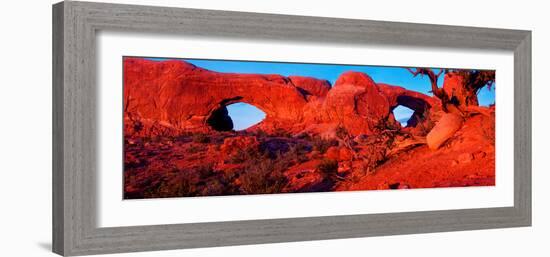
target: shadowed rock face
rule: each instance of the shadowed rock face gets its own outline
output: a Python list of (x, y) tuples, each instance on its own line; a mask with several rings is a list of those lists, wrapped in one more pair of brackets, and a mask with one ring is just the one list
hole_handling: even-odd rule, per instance
[(221, 106), (221, 107), (213, 111), (205, 123), (213, 129), (217, 131), (229, 131), (233, 130), (233, 122), (228, 113), (226, 106)]
[(207, 132), (212, 130), (227, 131), (233, 129), (233, 124), (225, 106), (239, 102), (244, 102), (255, 106), (265, 112), (266, 118), (251, 129), (259, 129), (269, 132), (281, 130), (293, 134), (304, 132), (323, 134), (329, 133), (339, 126), (344, 128), (353, 135), (372, 134), (380, 122), (396, 124), (392, 111), (399, 104), (413, 109), (418, 119), (414, 122), (421, 122), (434, 112), (441, 109), (439, 100), (429, 96), (399, 87), (375, 83), (367, 74), (356, 72), (343, 73), (332, 88), (328, 81), (308, 77), (252, 74), (222, 73), (210, 71), (185, 62), (176, 60), (160, 62), (138, 58), (124, 58), (124, 97), (125, 129), (127, 133), (148, 135), (163, 134), (175, 135), (185, 132)]

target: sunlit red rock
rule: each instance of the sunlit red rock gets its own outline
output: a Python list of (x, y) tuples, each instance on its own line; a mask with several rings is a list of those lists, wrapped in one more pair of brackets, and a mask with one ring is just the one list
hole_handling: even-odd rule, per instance
[(380, 92), (377, 86), (369, 76), (363, 73), (355, 72), (346, 72), (340, 76), (333, 87), (329, 92), (323, 104), (322, 120), (326, 123), (330, 123), (342, 126), (350, 133), (355, 135), (362, 134), (370, 134), (374, 132), (374, 127), (382, 120), (386, 120), (390, 113), (389, 104), (386, 97)]
[(494, 115), (487, 116), (479, 114), (467, 118), (462, 125), (446, 143), (447, 147), (441, 147), (436, 150), (432, 150), (426, 145), (420, 145), (407, 151), (390, 155), (388, 160), (377, 167), (374, 173), (364, 177), (355, 182), (344, 182), (337, 186), (337, 190), (367, 190), (386, 189), (413, 188), (451, 187), (464, 186), (480, 186), (495, 185), (495, 151), (494, 138), (495, 134), (494, 121)]
[(375, 133), (375, 127), (382, 122), (395, 123), (391, 110), (398, 104), (409, 106), (422, 115), (428, 109), (439, 110), (437, 101), (428, 96), (399, 87), (376, 84), (368, 75), (358, 72), (347, 72), (341, 75), (332, 88), (327, 81), (308, 77), (252, 74), (221, 73), (207, 70), (179, 60), (165, 61), (157, 61), (138, 58), (124, 58), (124, 113), (129, 125), (124, 129), (129, 133), (141, 135), (176, 135), (186, 132), (230, 131), (233, 125), (227, 113), (226, 106), (233, 103), (242, 102), (253, 105), (265, 112), (266, 118), (251, 129), (269, 132), (284, 131), (295, 134), (305, 131), (309, 133), (332, 135), (335, 128), (343, 127), (350, 133), (355, 135)]
[(427, 143), (430, 149), (436, 150), (452, 136), (454, 135), (457, 130), (461, 128), (463, 122), (463, 118), (456, 114), (451, 113), (447, 113), (441, 117), (441, 118), (436, 124), (433, 129), (429, 132), (426, 138), (427, 139)]
[(378, 87), (380, 90), (386, 97), (392, 110), (399, 105), (404, 106), (414, 111), (412, 117), (408, 122), (407, 126), (415, 127), (419, 124), (428, 121), (428, 122), (437, 120), (442, 113), (441, 103), (439, 99), (414, 91), (405, 89), (403, 87), (380, 83), (379, 82)]
[[(495, 108), (472, 105), (461, 106), (460, 113), (450, 113), (442, 108), (440, 99), (398, 86), (376, 83), (366, 74), (358, 72), (344, 72), (332, 87), (328, 81), (309, 77), (251, 74), (221, 73), (207, 70), (182, 61), (156, 61), (139, 58), (124, 58), (124, 156), (125, 198), (141, 198), (241, 194), (425, 188), (457, 186), (495, 185)], [(265, 112), (266, 119), (245, 131), (235, 131), (225, 106), (237, 102), (250, 103)], [(405, 128), (398, 124), (392, 112), (399, 104), (415, 111)], [(444, 89), (456, 92), (462, 80), (445, 76)]]
[(325, 80), (321, 80), (314, 78), (310, 77), (296, 76), (288, 76), (293, 85), (300, 89), (301, 92), (307, 97), (313, 96), (318, 97), (322, 97), (326, 96), (331, 87), (330, 83)]
[(207, 131), (211, 129), (206, 122), (212, 113), (229, 104), (237, 102), (244, 102), (254, 105), (266, 113), (266, 122), (273, 128), (277, 127), (290, 128), (303, 118), (301, 110), (307, 102), (305, 97), (296, 86), (292, 84), (288, 78), (277, 75), (233, 74), (209, 71), (181, 61), (155, 61), (138, 58), (124, 58), (124, 98), (125, 114), (134, 116), (144, 120), (153, 120), (173, 128), (178, 132), (189, 131)]

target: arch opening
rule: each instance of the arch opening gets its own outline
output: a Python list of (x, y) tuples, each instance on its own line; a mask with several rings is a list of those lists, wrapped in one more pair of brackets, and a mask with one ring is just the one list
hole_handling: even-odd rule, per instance
[(266, 115), (262, 110), (253, 105), (242, 102), (236, 102), (229, 101), (220, 103), (220, 107), (212, 112), (207, 120), (207, 124), (213, 129), (217, 131), (231, 131), (233, 130), (238, 131), (245, 130), (259, 123), (265, 119)]
[(396, 103), (397, 105), (392, 108), (392, 111), (396, 120), (400, 123), (402, 127), (414, 127), (425, 119), (426, 112), (431, 108), (431, 105), (423, 99), (411, 96), (406, 95), (402, 95), (396, 98)]
[(402, 105), (397, 105), (393, 110), (394, 118), (400, 123), (402, 127), (406, 127), (413, 124), (408, 124), (411, 123), (411, 119), (415, 111), (409, 108)]

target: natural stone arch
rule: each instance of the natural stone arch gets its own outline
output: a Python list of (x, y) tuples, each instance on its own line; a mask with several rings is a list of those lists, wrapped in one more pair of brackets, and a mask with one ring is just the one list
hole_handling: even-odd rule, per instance
[(396, 99), (396, 104), (391, 107), (391, 112), (398, 106), (403, 106), (408, 108), (414, 111), (412, 115), (407, 122), (407, 127), (416, 127), (416, 125), (426, 119), (428, 115), (427, 111), (432, 107), (426, 100), (412, 96), (408, 95), (399, 95)]
[[(429, 116), (429, 120), (435, 120), (432, 114), (441, 112), (441, 103), (439, 99), (400, 87), (376, 83), (366, 74), (358, 72), (346, 72), (340, 76), (332, 88), (328, 81), (307, 77), (258, 74), (223, 73), (206, 70), (183, 61), (173, 60), (161, 62), (138, 58), (124, 58), (124, 118), (138, 124), (145, 129), (130, 132), (142, 135), (177, 135), (190, 132), (209, 132), (214, 125), (217, 130), (229, 130), (234, 127), (227, 114), (227, 105), (238, 102), (243, 102), (254, 106), (265, 113), (265, 119), (254, 127), (269, 133), (281, 131), (292, 134), (304, 133), (321, 134), (340, 126), (344, 127), (352, 135), (375, 133), (379, 124), (392, 120), (392, 109), (399, 104), (410, 107), (416, 111), (418, 117)], [(133, 126), (125, 126), (130, 131)]]
[[(218, 104), (218, 108), (212, 110), (206, 119), (205, 125), (212, 129), (216, 131), (230, 131), (234, 129), (234, 125), (233, 118), (229, 114), (227, 107), (233, 104), (239, 103), (243, 103), (254, 107), (259, 110), (265, 114), (265, 111), (260, 108), (259, 107), (242, 100), (244, 97), (239, 96), (223, 100)], [(253, 125), (256, 126), (260, 126), (263, 120)]]
[(385, 84), (378, 84), (379, 89), (385, 94), (390, 105), (390, 111), (392, 112), (397, 106), (401, 105), (413, 110), (413, 114), (407, 123), (407, 127), (415, 127), (426, 120), (430, 119), (433, 114), (441, 110), (441, 102), (437, 99), (424, 94), (406, 89), (402, 87)]
[(171, 129), (173, 134), (189, 131), (206, 131), (210, 130), (207, 122), (214, 112), (219, 117), (224, 116), (224, 109), (220, 107), (237, 102), (244, 102), (252, 105), (263, 111), (266, 115), (263, 129), (280, 128), (287, 130), (303, 120), (303, 110), (309, 100), (324, 96), (331, 85), (325, 80), (320, 80), (313, 78), (295, 76), (289, 77), (278, 75), (223, 73), (206, 70), (183, 61), (173, 60), (160, 62), (138, 58), (126, 58), (124, 62), (125, 67), (124, 82), (124, 101), (126, 116), (134, 115), (145, 121), (154, 121), (163, 126)]

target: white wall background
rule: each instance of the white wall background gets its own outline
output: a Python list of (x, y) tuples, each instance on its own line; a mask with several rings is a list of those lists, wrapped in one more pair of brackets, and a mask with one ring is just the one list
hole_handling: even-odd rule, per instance
[[(550, 41), (550, 29), (547, 12), (549, 8), (545, 1), (473, 1), (469, 0), (451, 1), (430, 0), (422, 1), (381, 1), (347, 0), (329, 1), (301, 0), (253, 1), (239, 0), (223, 1), (205, 0), (173, 1), (133, 0), (119, 1), (109, 0), (115, 2), (163, 5), (226, 10), (383, 20), (525, 29), (533, 30), (533, 227), (523, 228), (411, 235), (245, 246), (124, 254), (115, 256), (344, 256), (510, 256), (549, 256), (548, 239), (550, 235), (550, 207), (547, 197), (550, 193), (550, 173), (546, 160), (547, 146), (550, 142), (546, 134), (549, 123), (546, 113), (549, 93), (547, 75)], [(0, 194), (2, 203), (0, 211), (0, 256), (55, 256), (50, 252), (51, 242), (51, 5), (56, 1), (21, 0), (3, 2), (0, 17), (1, 34), (0, 45), (0, 165)]]

